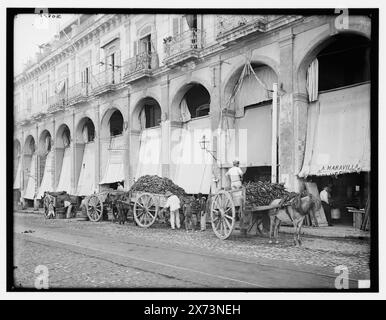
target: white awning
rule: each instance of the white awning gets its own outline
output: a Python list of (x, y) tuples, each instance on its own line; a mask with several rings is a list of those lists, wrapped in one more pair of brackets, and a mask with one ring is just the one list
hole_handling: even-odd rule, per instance
[(23, 198), (33, 200), (35, 197), (35, 191), (36, 171), (36, 162), (37, 158), (36, 154), (33, 154), (32, 157), (31, 161), (30, 166), (28, 169), (27, 174), (28, 179), (27, 186), (24, 193)]
[(72, 172), (71, 167), (71, 151), (70, 147), (64, 149), (63, 161), (62, 164), (61, 171), (59, 179), (59, 182), (57, 186), (56, 191), (66, 191), (67, 193), (71, 193), (71, 178)]
[(20, 184), (21, 178), (21, 157), (19, 157), (19, 161), (18, 161), (16, 174), (13, 186), (13, 189), (20, 189), (21, 182)]
[(305, 156), (302, 169), (299, 174), (299, 177), (306, 177), (310, 175), (334, 175), (355, 172), (366, 171), (370, 171), (370, 84), (365, 84), (319, 94), (319, 101), (309, 105), (308, 114), (308, 123)]
[(159, 128), (143, 129), (140, 140), (139, 156), (135, 179), (137, 179), (144, 175), (162, 175), (161, 158), (161, 129)]
[(54, 191), (52, 185), (53, 185), (52, 181), (53, 175), (54, 166), (53, 168), (54, 162), (53, 164), (54, 152), (50, 151), (47, 155), (45, 162), (45, 166), (42, 181), (38, 191), (37, 198), (41, 198), (44, 194), (44, 192), (49, 191)]
[(185, 129), (181, 129), (181, 139), (178, 145), (173, 148), (172, 161), (176, 168), (174, 178), (174, 182), (181, 187), (188, 193), (193, 194), (201, 193), (205, 194), (209, 194), (212, 177), (212, 166), (213, 158), (209, 153), (201, 148), (200, 141), (205, 134), (206, 139), (210, 140), (211, 134), (209, 119), (194, 120), (185, 125)]
[(77, 195), (82, 196), (90, 195), (94, 192), (95, 186), (95, 143), (86, 143), (85, 146), (83, 156), (82, 164), (79, 178), (78, 183), (77, 191)]
[(106, 168), (103, 177), (99, 184), (106, 184), (118, 182), (124, 180), (124, 145), (123, 136), (119, 136), (121, 137), (116, 137), (112, 139), (108, 153), (108, 158)]

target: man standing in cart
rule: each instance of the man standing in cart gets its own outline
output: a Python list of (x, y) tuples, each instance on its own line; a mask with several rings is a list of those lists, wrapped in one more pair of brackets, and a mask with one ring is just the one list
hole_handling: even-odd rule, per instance
[(180, 201), (180, 199), (169, 191), (168, 190), (164, 196), (168, 197), (167, 201), (164, 207), (160, 212), (161, 213), (168, 208), (170, 209), (170, 219), (171, 227), (174, 231), (176, 225), (178, 230), (179, 228), (180, 230), (180, 223), (179, 210), (181, 206)]
[(239, 162), (238, 160), (234, 160), (233, 162), (233, 166), (226, 172), (226, 176), (227, 176), (230, 178), (231, 186), (232, 189), (240, 189), (242, 186), (242, 181), (243, 173), (239, 166)]

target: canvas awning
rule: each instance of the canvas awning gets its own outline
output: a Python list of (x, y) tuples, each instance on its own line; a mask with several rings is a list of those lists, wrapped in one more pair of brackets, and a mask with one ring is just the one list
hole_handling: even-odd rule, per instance
[(108, 152), (108, 158), (106, 168), (103, 177), (99, 184), (106, 184), (118, 182), (124, 180), (124, 144), (123, 137), (121, 136), (112, 138)]
[(201, 148), (200, 141), (205, 134), (206, 139), (210, 140), (211, 134), (209, 119), (202, 119), (192, 121), (185, 125), (181, 132), (181, 137), (179, 143), (173, 148), (172, 161), (176, 168), (174, 178), (174, 182), (181, 187), (188, 193), (192, 194), (196, 194), (200, 192), (204, 194), (209, 194), (211, 182), (213, 177), (212, 170), (213, 157), (209, 153)]
[(16, 174), (13, 186), (13, 189), (20, 189), (21, 173), (21, 158), (19, 158), (19, 161), (18, 161)]
[(320, 176), (323, 175), (336, 175), (340, 174), (364, 171), (370, 171), (370, 83), (318, 94), (319, 100), (309, 105), (308, 114), (308, 121), (305, 156), (302, 169), (298, 175), (303, 178), (312, 175)]
[(78, 182), (77, 191), (77, 195), (82, 196), (90, 195), (94, 192), (95, 186), (95, 143), (86, 143), (84, 149), (83, 157), (82, 162), (80, 174)]
[(27, 186), (24, 193), (23, 197), (26, 199), (28, 199), (33, 200), (35, 197), (35, 191), (36, 171), (36, 161), (37, 157), (35, 153), (34, 155), (33, 153), (29, 169), (27, 172), (28, 181), (27, 182)]
[(143, 129), (140, 139), (140, 143), (138, 163), (135, 178), (137, 179), (144, 175), (162, 175), (161, 158), (161, 128)]
[(71, 171), (72, 173), (71, 166), (71, 151), (70, 147), (64, 149), (64, 152), (62, 165), (59, 180), (59, 182), (57, 186), (56, 191), (65, 191), (69, 193), (71, 193)]
[(48, 153), (46, 158), (45, 163), (44, 171), (42, 181), (38, 191), (37, 198), (41, 198), (44, 194), (44, 192), (49, 191), (54, 191), (52, 185), (53, 185), (52, 180), (53, 175), (52, 174), (54, 167), (53, 169), (53, 164), (54, 152), (52, 151)]

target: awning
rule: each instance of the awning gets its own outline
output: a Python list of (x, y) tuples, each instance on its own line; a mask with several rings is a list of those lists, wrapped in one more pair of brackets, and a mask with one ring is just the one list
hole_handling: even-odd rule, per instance
[(135, 178), (137, 179), (144, 175), (162, 175), (161, 158), (161, 128), (143, 129), (140, 140), (139, 156), (137, 168)]
[(308, 123), (305, 156), (302, 169), (299, 174), (299, 177), (306, 177), (310, 175), (333, 175), (364, 171), (370, 171), (370, 83), (351, 87), (319, 94), (319, 101), (309, 105), (308, 114)]
[(19, 161), (18, 161), (16, 174), (13, 186), (13, 189), (20, 189), (21, 173), (21, 157), (19, 157)]
[(29, 169), (27, 172), (28, 181), (27, 182), (27, 186), (24, 193), (23, 198), (33, 200), (35, 197), (35, 191), (36, 171), (36, 161), (37, 157), (35, 153), (34, 155), (33, 153)]
[(54, 191), (52, 185), (54, 184), (52, 183), (53, 173), (52, 175), (54, 168), (53, 169), (54, 162), (53, 164), (54, 152), (50, 151), (47, 155), (45, 162), (45, 164), (43, 176), (41, 184), (38, 191), (37, 198), (41, 198), (44, 194), (44, 192), (49, 191)]
[(213, 177), (212, 170), (212, 166), (213, 158), (208, 152), (202, 149), (199, 142), (204, 134), (209, 141), (211, 136), (210, 124), (208, 119), (201, 119), (189, 122), (181, 132), (181, 139), (178, 145), (173, 148), (172, 161), (176, 168), (174, 179), (174, 182), (181, 187), (188, 193), (192, 194), (196, 194), (200, 192), (204, 194), (209, 194), (211, 182)]
[[(251, 167), (256, 166), (271, 166), (272, 133), (272, 105), (270, 104), (264, 106), (254, 107), (246, 109), (243, 117), (236, 119), (236, 126), (238, 129), (238, 135), (235, 140), (237, 144), (236, 155), (240, 162), (241, 166), (247, 166)], [(229, 145), (227, 148), (227, 152), (233, 151)], [(228, 155), (228, 162), (233, 159)]]
[(77, 191), (77, 196), (84, 196), (89, 195), (93, 193), (95, 188), (95, 143), (86, 143), (84, 149), (83, 157), (80, 174), (78, 182)]
[(62, 164), (61, 171), (59, 179), (59, 182), (57, 186), (56, 191), (66, 191), (67, 193), (71, 193), (71, 172), (72, 174), (71, 165), (71, 151), (70, 147), (64, 149), (63, 161)]
[(106, 167), (105, 172), (100, 184), (106, 184), (118, 182), (124, 180), (124, 145), (123, 136), (119, 137), (116, 137), (112, 139), (108, 153), (108, 158)]

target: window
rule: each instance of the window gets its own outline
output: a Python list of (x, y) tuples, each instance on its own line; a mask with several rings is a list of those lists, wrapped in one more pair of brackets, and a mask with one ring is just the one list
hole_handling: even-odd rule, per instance
[(89, 67), (85, 67), (81, 73), (81, 82), (82, 84), (86, 84), (90, 83), (90, 74)]
[(201, 85), (195, 84), (185, 95), (186, 102), (190, 113), (192, 118), (198, 117), (205, 116), (209, 114), (210, 96), (207, 90)]
[(350, 85), (362, 83), (370, 80), (370, 43), (366, 38), (354, 35), (340, 35), (327, 47), (321, 51), (317, 57), (319, 64), (319, 91), (329, 90)]
[(158, 104), (153, 103), (155, 104), (146, 105), (144, 106), (146, 119), (146, 128), (149, 128), (154, 127), (160, 125), (161, 121), (161, 110)]
[(122, 134), (123, 130), (123, 118), (121, 113), (119, 112), (121, 111), (116, 110), (112, 115), (110, 119), (110, 132), (111, 136), (114, 136)]

